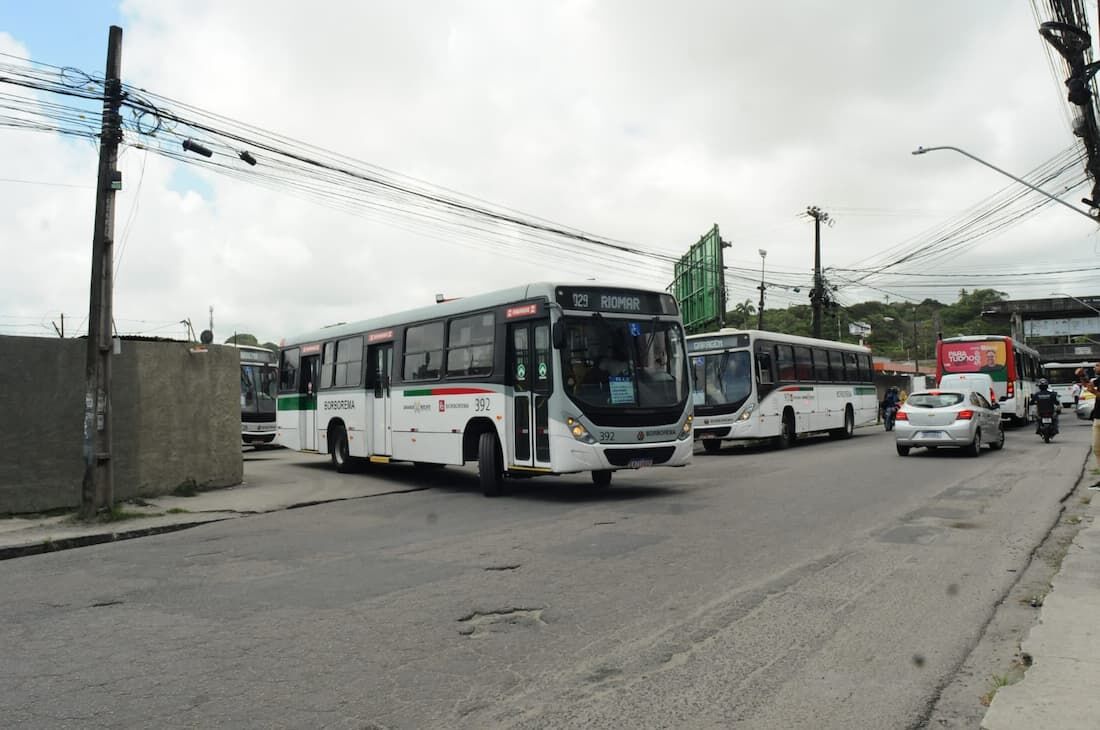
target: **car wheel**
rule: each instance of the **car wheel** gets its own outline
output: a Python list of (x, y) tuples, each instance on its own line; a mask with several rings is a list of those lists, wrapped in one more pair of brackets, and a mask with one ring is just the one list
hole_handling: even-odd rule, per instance
[(483, 494), (487, 497), (493, 497), (500, 496), (503, 492), (504, 479), (503, 474), (503, 460), (500, 445), (495, 433), (486, 432), (481, 434), (479, 442), (479, 452), (478, 467), (479, 479)]
[(896, 449), (899, 456), (908, 456), (910, 452), (911, 447), (899, 444), (897, 444)]
[(1005, 432), (1003, 426), (998, 425), (997, 432), (997, 439), (989, 444), (990, 450), (999, 450), (1003, 448), (1005, 441)]
[(718, 439), (706, 439), (702, 441), (704, 450), (708, 453), (717, 453), (721, 447), (721, 441)]
[(981, 430), (980, 428), (975, 431), (974, 439), (966, 449), (966, 453), (970, 456), (975, 457), (980, 456), (982, 444)]
[(591, 472), (591, 478), (594, 485), (599, 488), (605, 488), (610, 485), (612, 478), (612, 470), (595, 470)]

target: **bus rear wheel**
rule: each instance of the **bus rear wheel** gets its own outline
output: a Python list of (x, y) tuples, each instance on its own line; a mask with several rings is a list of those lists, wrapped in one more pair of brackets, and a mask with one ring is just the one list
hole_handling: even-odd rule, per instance
[(487, 497), (496, 497), (502, 495), (504, 483), (502, 454), (498, 439), (494, 433), (487, 432), (481, 434), (479, 439), (478, 466), (479, 479), (483, 494)]
[(336, 469), (340, 473), (347, 473), (351, 471), (353, 466), (353, 462), (350, 456), (347, 436), (344, 427), (339, 426), (333, 431), (331, 450), (331, 460)]
[(849, 405), (845, 407), (843, 428), (835, 429), (830, 432), (830, 436), (835, 439), (847, 439), (852, 438), (854, 431), (854, 415), (851, 406)]

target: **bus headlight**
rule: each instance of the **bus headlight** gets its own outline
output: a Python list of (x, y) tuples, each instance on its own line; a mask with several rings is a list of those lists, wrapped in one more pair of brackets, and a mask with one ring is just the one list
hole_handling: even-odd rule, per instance
[(748, 421), (755, 408), (755, 404), (750, 404), (741, 414), (738, 419), (740, 421)]
[(682, 440), (690, 437), (692, 433), (692, 428), (693, 416), (689, 415), (686, 419), (681, 431), (680, 435), (678, 436), (678, 440)]
[(597, 443), (596, 439), (592, 436), (582, 424), (572, 417), (567, 417), (566, 424), (569, 429), (571, 434), (575, 439), (584, 443), (591, 444)]

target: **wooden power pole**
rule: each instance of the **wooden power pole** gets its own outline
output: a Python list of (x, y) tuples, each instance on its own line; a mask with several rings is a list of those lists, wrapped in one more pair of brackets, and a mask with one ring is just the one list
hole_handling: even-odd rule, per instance
[(807, 207), (806, 215), (814, 219), (815, 231), (814, 278), (814, 285), (812, 295), (812, 336), (816, 338), (822, 338), (822, 331), (823, 303), (825, 299), (824, 282), (822, 274), (821, 261), (820, 230), (822, 222), (831, 223), (830, 215), (816, 206)]
[(120, 109), (122, 96), (120, 75), (121, 61), (122, 27), (111, 26), (109, 32), (100, 141), (93, 240), (86, 370), (85, 408), (83, 430), (83, 453), (85, 466), (81, 494), (81, 516), (86, 519), (113, 506), (113, 477), (111, 420), (111, 360), (113, 344), (113, 248), (115, 205), (115, 192), (121, 188), (121, 178), (117, 168), (118, 147), (122, 139)]

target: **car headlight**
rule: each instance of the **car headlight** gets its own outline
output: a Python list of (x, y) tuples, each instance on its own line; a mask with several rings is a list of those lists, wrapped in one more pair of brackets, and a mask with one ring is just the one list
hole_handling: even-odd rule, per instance
[(755, 404), (750, 404), (741, 414), (738, 419), (740, 421), (748, 421), (755, 408)]
[(678, 435), (678, 440), (682, 440), (690, 437), (692, 433), (692, 429), (693, 415), (688, 415), (682, 428), (679, 437)]
[(584, 425), (572, 417), (566, 418), (566, 424), (569, 429), (572, 436), (577, 440), (587, 444), (593, 444), (597, 443), (596, 439), (588, 432)]

